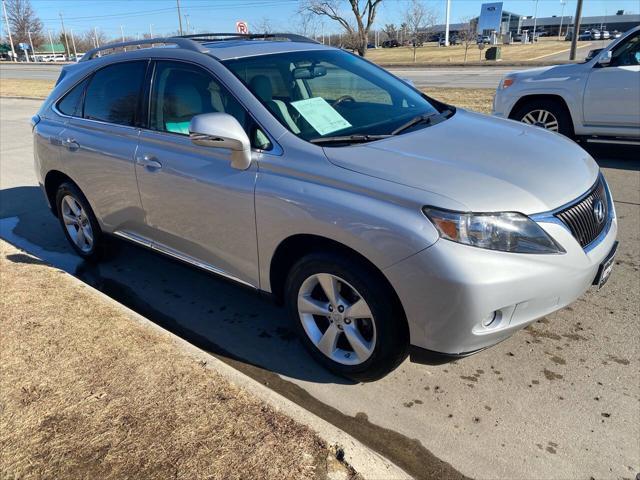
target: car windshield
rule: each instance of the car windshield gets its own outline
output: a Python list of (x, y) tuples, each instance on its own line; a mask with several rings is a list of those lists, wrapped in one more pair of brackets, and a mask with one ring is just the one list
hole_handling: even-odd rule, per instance
[(344, 137), (344, 143), (355, 141), (368, 141), (415, 128), (424, 128), (434, 123), (429, 121), (415, 121), (410, 128), (399, 128), (408, 124), (413, 119), (440, 116), (444, 117), (453, 113), (424, 96), (404, 82), (381, 69), (351, 54), (337, 50), (324, 50), (301, 51), (228, 60), (223, 62), (254, 94), (285, 127), (302, 139), (316, 143), (327, 143)]

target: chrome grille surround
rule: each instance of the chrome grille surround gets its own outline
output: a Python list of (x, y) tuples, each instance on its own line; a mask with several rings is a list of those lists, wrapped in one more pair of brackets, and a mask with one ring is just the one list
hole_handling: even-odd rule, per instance
[(588, 193), (570, 205), (556, 212), (555, 217), (562, 221), (583, 248), (588, 247), (593, 241), (597, 239), (610, 222), (611, 207), (609, 203), (608, 193), (604, 179), (601, 174), (596, 183), (588, 192)]

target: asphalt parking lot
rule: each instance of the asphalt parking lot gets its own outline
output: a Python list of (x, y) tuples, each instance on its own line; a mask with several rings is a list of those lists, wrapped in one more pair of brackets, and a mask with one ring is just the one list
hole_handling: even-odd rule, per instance
[(129, 244), (118, 244), (112, 259), (97, 266), (86, 264), (73, 255), (55, 218), (49, 213), (34, 176), (29, 120), (40, 104), (35, 100), (0, 99), (0, 237), (67, 271), (193, 343), (226, 359), (229, 363), (332, 422), (386, 456), (418, 478), (455, 478), (460, 474), (474, 478), (501, 479), (634, 478), (640, 470), (640, 274), (640, 161), (631, 153), (602, 147), (593, 151), (610, 184), (618, 213), (620, 247), (612, 278), (602, 291), (589, 291), (574, 304), (538, 322), (495, 347), (465, 359), (439, 365), (419, 365), (406, 362), (384, 380), (366, 384), (352, 383), (328, 374), (307, 355), (293, 334), (284, 311), (252, 292)]

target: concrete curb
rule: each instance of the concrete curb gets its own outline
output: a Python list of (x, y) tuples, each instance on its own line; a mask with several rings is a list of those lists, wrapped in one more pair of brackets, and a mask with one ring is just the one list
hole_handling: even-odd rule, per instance
[(530, 68), (576, 63), (568, 61), (557, 61), (553, 62), (545, 61), (531, 61), (513, 62), (493, 61), (479, 62), (478, 61), (465, 63), (459, 62), (433, 63), (423, 63), (389, 62), (377, 63), (378, 66), (388, 69), (398, 68), (413, 69), (443, 68), (458, 67), (467, 67), (471, 68), (478, 67), (487, 67), (491, 68), (496, 67), (532, 67)]
[[(212, 355), (202, 350), (123, 305), (102, 292), (95, 289), (74, 276), (45, 262), (49, 266), (58, 270), (72, 280), (78, 287), (87, 289), (101, 301), (105, 301), (121, 311), (137, 323), (169, 337), (178, 348), (195, 360), (205, 362), (207, 367), (222, 375), (226, 379), (249, 392), (275, 409), (313, 430), (330, 446), (339, 446), (344, 452), (344, 460), (366, 479), (375, 480), (408, 479), (413, 478), (395, 464), (364, 445), (350, 435), (246, 375), (233, 368)], [(28, 252), (20, 249), (6, 240), (2, 240), (16, 250), (38, 260), (42, 260)]]

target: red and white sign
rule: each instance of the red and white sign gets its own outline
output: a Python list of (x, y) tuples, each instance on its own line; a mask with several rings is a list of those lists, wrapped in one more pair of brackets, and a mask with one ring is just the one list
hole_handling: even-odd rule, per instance
[(236, 24), (236, 32), (240, 34), (248, 34), (249, 32), (248, 26), (247, 22), (243, 21), (237, 21)]

